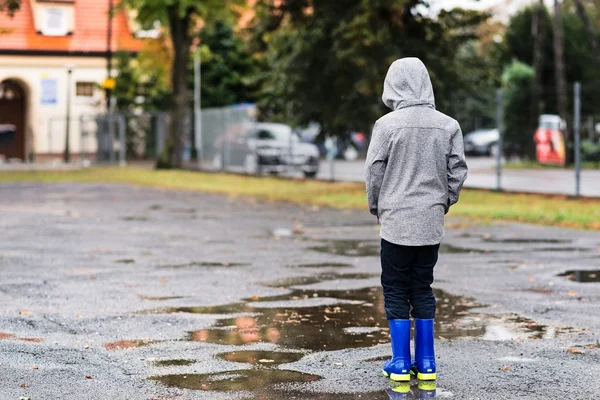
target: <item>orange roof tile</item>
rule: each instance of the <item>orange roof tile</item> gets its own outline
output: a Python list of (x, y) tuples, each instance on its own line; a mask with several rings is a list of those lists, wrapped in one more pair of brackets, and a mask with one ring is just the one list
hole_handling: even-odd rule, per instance
[[(103, 53), (107, 52), (108, 10), (108, 0), (74, 0), (75, 22), (74, 32), (67, 36), (45, 36), (35, 31), (32, 6), (32, 0), (24, 0), (19, 11), (12, 18), (0, 13), (0, 29), (5, 32), (0, 34), (0, 53), (42, 52), (49, 53)], [(132, 35), (125, 12), (118, 12), (113, 19), (112, 50), (140, 51), (142, 47), (143, 42)], [(60, 1), (64, 4), (69, 1)]]

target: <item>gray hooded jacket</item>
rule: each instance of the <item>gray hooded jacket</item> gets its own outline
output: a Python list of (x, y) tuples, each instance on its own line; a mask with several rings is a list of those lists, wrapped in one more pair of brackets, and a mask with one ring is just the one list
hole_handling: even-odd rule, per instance
[(444, 238), (444, 215), (458, 200), (461, 189), (467, 175), (467, 166), (465, 160), (462, 133), (457, 121), (435, 110), (434, 94), (430, 78), (425, 66), (418, 58), (404, 58), (394, 62), (389, 69), (384, 84), (383, 101), (392, 111), (378, 120), (374, 126), (365, 167), (367, 196), (370, 212), (379, 218), (381, 225), (381, 237), (391, 243), (408, 246), (421, 246), (439, 244)]

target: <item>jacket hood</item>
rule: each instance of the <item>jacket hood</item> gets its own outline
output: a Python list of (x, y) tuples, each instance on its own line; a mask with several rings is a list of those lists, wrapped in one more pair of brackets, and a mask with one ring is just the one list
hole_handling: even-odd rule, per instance
[(417, 58), (403, 58), (394, 62), (389, 69), (385, 79), (382, 99), (385, 105), (391, 109), (396, 110), (408, 107), (420, 105), (425, 105), (435, 109), (435, 101), (433, 89), (429, 74), (425, 66), (421, 60)]

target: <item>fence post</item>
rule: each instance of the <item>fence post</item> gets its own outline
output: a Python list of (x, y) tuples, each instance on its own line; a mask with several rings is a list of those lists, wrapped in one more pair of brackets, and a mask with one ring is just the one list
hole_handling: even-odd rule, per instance
[(579, 81), (574, 84), (574, 147), (575, 155), (574, 153), (575, 165), (575, 181), (576, 185), (575, 190), (575, 196), (578, 197), (580, 196), (580, 187), (581, 162), (580, 155), (581, 157), (580, 141), (581, 119), (581, 85)]
[(124, 115), (118, 115), (119, 137), (119, 166), (126, 166), (126, 121)]
[(502, 175), (502, 167), (503, 145), (503, 96), (502, 89), (497, 89), (497, 127), (499, 134), (498, 148), (497, 157), (497, 167), (496, 165), (497, 179), (496, 190), (501, 191), (502, 189), (501, 181)]
[(165, 136), (165, 127), (166, 121), (164, 112), (160, 112), (156, 114), (156, 137), (155, 150), (157, 160), (161, 156), (163, 148)]

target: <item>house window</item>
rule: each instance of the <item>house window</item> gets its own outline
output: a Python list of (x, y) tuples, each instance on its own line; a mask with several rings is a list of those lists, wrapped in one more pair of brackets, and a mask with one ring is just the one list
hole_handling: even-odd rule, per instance
[(42, 10), (42, 27), (41, 31), (43, 35), (50, 36), (66, 36), (69, 32), (69, 28), (67, 11), (65, 8), (53, 7), (47, 7)]
[(76, 85), (76, 96), (79, 97), (94, 97), (95, 87), (96, 86), (94, 82), (77, 82)]

